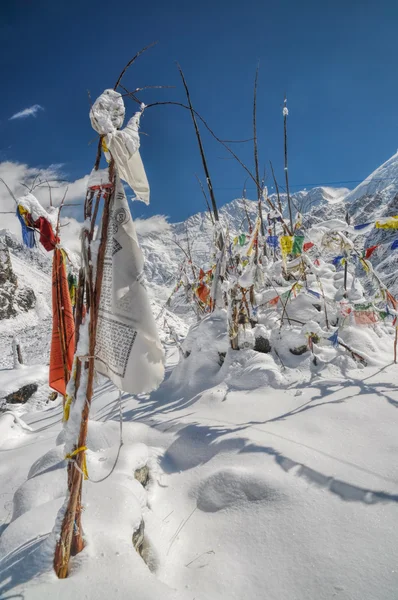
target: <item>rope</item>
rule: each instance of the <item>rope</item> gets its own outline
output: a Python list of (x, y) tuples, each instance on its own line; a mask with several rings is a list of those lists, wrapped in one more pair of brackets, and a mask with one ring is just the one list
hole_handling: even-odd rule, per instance
[[(84, 477), (84, 478), (92, 483), (100, 483), (106, 480), (114, 471), (117, 465), (119, 458), (121, 449), (123, 445), (123, 424), (122, 403), (121, 399), (122, 397), (122, 393), (119, 389), (119, 445), (115, 461), (109, 473), (103, 477), (97, 480), (92, 479), (88, 475), (87, 468), (84, 461), (82, 470), (77, 464), (74, 460), (74, 465), (77, 469)], [(69, 458), (70, 459), (74, 457), (78, 453), (87, 449), (84, 445), (70, 454), (66, 455), (65, 459)]]

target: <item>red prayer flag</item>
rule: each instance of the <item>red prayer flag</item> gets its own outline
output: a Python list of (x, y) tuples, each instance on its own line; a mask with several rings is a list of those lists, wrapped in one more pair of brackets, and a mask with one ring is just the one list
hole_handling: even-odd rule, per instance
[(303, 245), (303, 251), (306, 252), (314, 246), (314, 243), (310, 242), (308, 242)]
[(75, 347), (75, 331), (73, 313), (69, 292), (66, 271), (61, 249), (55, 249), (53, 257), (52, 286), (52, 300), (53, 320), (50, 358), (49, 381), (49, 386), (64, 396), (72, 367)]
[(366, 249), (365, 254), (365, 259), (368, 259), (378, 247), (378, 245), (374, 245)]

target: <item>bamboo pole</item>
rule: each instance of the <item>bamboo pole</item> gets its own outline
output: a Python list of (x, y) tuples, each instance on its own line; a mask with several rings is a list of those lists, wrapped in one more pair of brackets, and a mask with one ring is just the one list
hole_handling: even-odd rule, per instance
[(288, 114), (287, 103), (287, 99), (285, 95), (283, 112), (284, 122), (284, 166), (286, 186), (288, 205), (290, 225), (291, 232), (293, 232), (293, 223), (291, 207), (291, 203), (289, 187), (288, 168), (288, 157), (287, 134), (287, 118)]
[(282, 208), (279, 189), (278, 183), (274, 172), (273, 166), (271, 161), (270, 160), (270, 165), (274, 183), (277, 195), (278, 207), (280, 213), (282, 216)]
[[(261, 202), (262, 198), (262, 186), (260, 185), (259, 172), (258, 152), (257, 133), (257, 90), (258, 78), (259, 66), (257, 66), (255, 77), (254, 85), (253, 102), (253, 144), (254, 154), (255, 174), (257, 190), (258, 202), (258, 212), (260, 219), (260, 224), (262, 237), (265, 238), (265, 234), (262, 211), (262, 206)], [(266, 255), (266, 246), (264, 243), (264, 252)]]
[[(77, 528), (74, 543), (75, 550), (78, 552), (83, 549), (84, 543), (80, 525), (82, 474), (85, 452), (81, 451), (73, 458), (74, 464), (71, 473), (71, 487), (66, 512), (63, 520), (60, 537), (57, 543), (54, 558), (54, 568), (58, 578), (64, 578), (68, 576), (69, 561), (74, 533), (75, 520)], [(94, 371), (94, 360), (96, 340), (96, 332), (103, 274), (103, 270), (110, 210), (110, 194), (106, 194), (104, 200), (104, 207), (102, 220), (101, 239), (98, 253), (95, 286), (93, 286), (94, 292), (90, 309), (89, 342), (88, 373), (86, 395), (86, 401), (83, 408), (77, 445), (78, 449), (86, 446), (89, 412), (93, 393)], [(113, 167), (113, 162), (110, 166), (111, 178), (114, 184)], [(115, 193), (114, 186), (111, 194)]]

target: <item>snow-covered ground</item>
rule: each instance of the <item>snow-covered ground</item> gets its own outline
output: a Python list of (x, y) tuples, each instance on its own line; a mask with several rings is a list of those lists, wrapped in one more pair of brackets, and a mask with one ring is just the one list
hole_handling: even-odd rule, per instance
[[(397, 598), (398, 496), (397, 432), (398, 418), (398, 371), (395, 365), (349, 369), (344, 377), (310, 373), (303, 366), (301, 379), (289, 386), (287, 374), (279, 370), (285, 387), (277, 389), (262, 385), (257, 371), (256, 388), (237, 384), (236, 365), (226, 357), (223, 381), (212, 386), (203, 378), (196, 394), (184, 378), (185, 362), (174, 368), (179, 356), (175, 347), (168, 346), (168, 378), (152, 396), (123, 397), (123, 444), (117, 465), (110, 477), (101, 483), (85, 482), (83, 523), (88, 546), (73, 562), (71, 576), (60, 583), (51, 568), (54, 539), (51, 533), (66, 492), (66, 464), (63, 458), (61, 406), (52, 404), (43, 411), (25, 413), (22, 422), (8, 414), (0, 416), (1, 439), (0, 454), (1, 481), (0, 512), (4, 531), (0, 541), (0, 589), (3, 598), (45, 599), (73, 597), (103, 599), (136, 597), (141, 599), (178, 598), (202, 600), (256, 598), (304, 600), (312, 599), (391, 600)], [(111, 472), (119, 445), (119, 396), (108, 382), (97, 387), (89, 429), (88, 473), (92, 479), (99, 479)], [(145, 524), (144, 561), (133, 548), (132, 535), (143, 514)], [(150, 469), (150, 483), (146, 490), (134, 478), (134, 471), (147, 463)], [(238, 376), (250, 378), (253, 351), (246, 350), (246, 370)], [(385, 362), (391, 362), (386, 348)]]

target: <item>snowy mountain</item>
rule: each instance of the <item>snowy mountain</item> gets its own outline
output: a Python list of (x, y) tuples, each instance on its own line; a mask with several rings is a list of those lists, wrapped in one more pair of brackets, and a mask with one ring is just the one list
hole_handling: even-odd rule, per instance
[[(143, 221), (138, 219), (136, 223), (141, 247), (145, 257), (145, 270), (150, 298), (154, 314), (159, 317), (159, 326), (169, 332), (169, 325), (182, 336), (186, 333), (187, 326), (195, 321), (195, 315), (188, 306), (182, 290), (174, 297), (165, 311), (166, 302), (182, 275), (181, 267), (190, 249), (194, 270), (210, 265), (213, 258), (211, 254), (213, 226), (208, 212), (199, 212), (180, 223), (167, 223), (165, 218), (157, 216)], [(20, 310), (12, 319), (0, 321), (1, 365), (10, 366), (12, 362), (11, 342), (14, 335), (18, 335), (25, 350), (27, 363), (43, 362), (43, 357), (48, 357), (51, 321), (51, 257), (39, 247), (33, 250), (26, 249), (13, 235), (2, 229), (0, 238), (6, 241), (20, 290), (29, 286), (35, 292), (35, 306), (27, 312)], [(319, 187), (294, 193), (292, 199), (294, 208), (305, 214), (304, 225), (308, 227), (332, 218), (344, 219), (347, 212), (353, 225), (398, 214), (398, 152), (376, 170), (351, 192), (344, 188)], [(392, 241), (396, 236), (394, 230), (373, 229), (368, 233), (357, 238), (359, 245), (363, 244), (367, 247), (380, 244), (371, 261), (377, 268), (381, 277), (394, 293), (398, 293), (398, 279), (395, 254), (388, 251)], [(248, 229), (246, 211), (253, 226), (257, 215), (257, 201), (236, 199), (220, 208), (220, 217), (224, 226), (228, 227), (232, 236)], [(282, 205), (286, 207), (286, 194), (281, 194)], [(192, 281), (192, 273), (189, 267), (185, 274)], [(276, 203), (276, 194), (270, 197)], [(161, 319), (166, 316), (168, 325)]]

